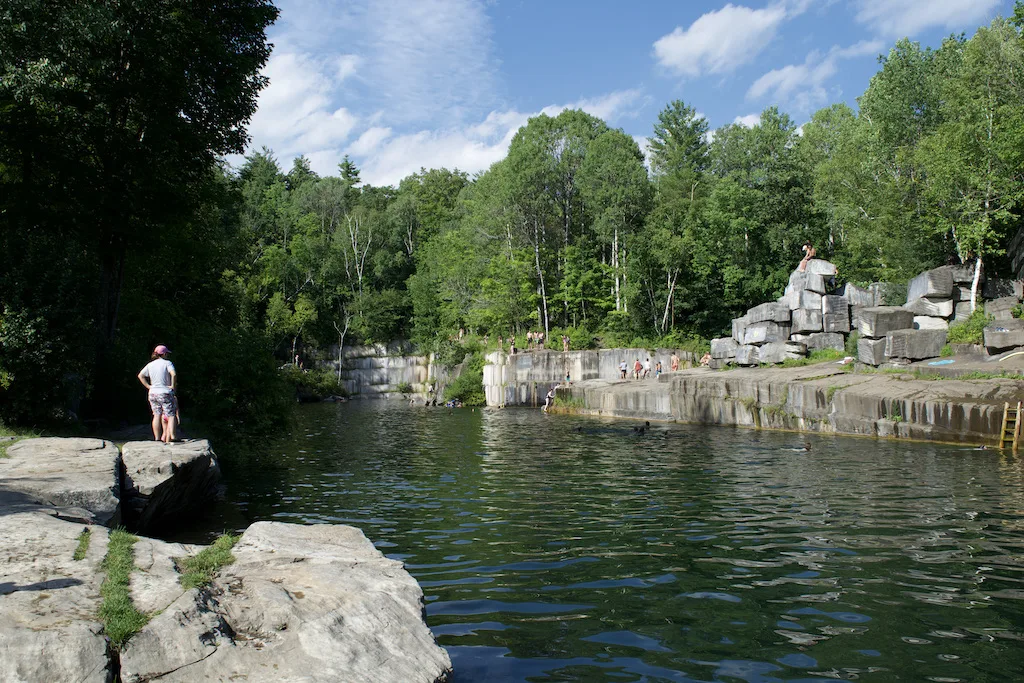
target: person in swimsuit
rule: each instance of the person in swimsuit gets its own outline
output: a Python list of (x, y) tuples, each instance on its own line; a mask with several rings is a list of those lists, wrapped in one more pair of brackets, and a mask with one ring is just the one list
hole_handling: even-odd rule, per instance
[(810, 242), (805, 242), (801, 249), (804, 253), (804, 256), (799, 265), (798, 270), (801, 272), (805, 272), (809, 261), (815, 257), (816, 251)]

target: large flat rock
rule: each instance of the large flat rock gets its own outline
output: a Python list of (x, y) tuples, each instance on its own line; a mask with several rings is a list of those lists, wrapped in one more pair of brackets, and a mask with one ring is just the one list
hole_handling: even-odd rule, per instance
[(73, 556), (84, 525), (63, 521), (41, 512), (11, 513), (4, 508), (0, 534), (2, 577), (0, 581), (0, 681), (77, 681), (102, 683), (113, 679), (102, 626), (97, 620), (103, 575), (100, 565), (107, 549), (107, 528), (91, 526), (91, 540), (85, 559), (74, 561)]
[(121, 448), (125, 475), (124, 486), (125, 490), (124, 513), (127, 522), (141, 533), (152, 533), (201, 514), (217, 497), (221, 474), (216, 458), (208, 441), (202, 439), (168, 444), (157, 441), (128, 442)]
[(238, 561), (224, 569), (209, 590), (186, 592), (135, 635), (121, 653), (121, 674), (124, 681), (141, 681), (159, 677), (161, 681), (229, 680), (264, 681), (364, 681), (378, 683), (434, 683), (445, 680), (452, 668), (447, 652), (437, 646), (423, 619), (423, 598), (419, 586), (397, 561), (386, 559), (357, 528), (332, 525), (302, 526), (262, 521), (249, 527), (233, 551)]
[(119, 492), (119, 451), (113, 443), (105, 440), (85, 438), (37, 438), (19, 441), (7, 449), (8, 458), (0, 460), (0, 489), (10, 492), (18, 492), (40, 503), (55, 506), (81, 509), (94, 523), (113, 526), (120, 521)]
[(861, 337), (882, 338), (889, 332), (896, 330), (913, 328), (914, 313), (901, 307), (889, 306), (881, 306), (860, 309), (857, 313), (857, 326)]

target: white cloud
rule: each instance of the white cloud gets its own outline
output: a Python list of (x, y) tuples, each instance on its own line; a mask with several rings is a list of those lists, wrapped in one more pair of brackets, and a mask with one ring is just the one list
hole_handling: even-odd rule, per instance
[(812, 5), (812, 0), (793, 0), (755, 9), (730, 3), (718, 10), (705, 13), (685, 29), (678, 27), (654, 43), (654, 53), (660, 65), (680, 75), (694, 77), (707, 73), (726, 73), (750, 62), (769, 45), (783, 22), (807, 10)]
[[(543, 113), (552, 117), (567, 109), (580, 109), (608, 121), (635, 113), (636, 107), (647, 99), (641, 90), (614, 91), (603, 96), (582, 99), (572, 103), (545, 107), (540, 112), (528, 113), (513, 110), (493, 111), (478, 123), (435, 130), (426, 130), (383, 137), (372, 146), (361, 146), (366, 133), (345, 151), (357, 159), (361, 168), (361, 179), (372, 185), (397, 184), (401, 179), (423, 167), (458, 169), (471, 174), (484, 170), (504, 157), (515, 134), (532, 117)], [(643, 138), (636, 138), (644, 150)]]
[(760, 123), (760, 114), (754, 113), (736, 117), (733, 121), (734, 124), (738, 124), (748, 128), (751, 128)]
[(1002, 0), (859, 0), (856, 18), (859, 22), (867, 25), (882, 36), (893, 37), (912, 36), (925, 29), (938, 26), (948, 29), (956, 29), (975, 25), (987, 19), (995, 9), (1002, 4)]
[(356, 156), (365, 156), (371, 154), (385, 140), (390, 137), (392, 132), (391, 128), (374, 126), (369, 128), (361, 134), (359, 138), (347, 148), (346, 152), (351, 155)]
[(748, 90), (746, 96), (748, 100), (759, 99), (769, 96), (774, 103), (788, 103), (798, 112), (807, 113), (827, 102), (829, 95), (826, 85), (829, 79), (837, 73), (839, 59), (852, 58), (879, 53), (884, 44), (880, 40), (864, 40), (845, 48), (834, 46), (825, 56), (816, 51), (809, 53), (803, 64), (792, 64), (767, 72), (755, 81)]
[(266, 146), (287, 157), (341, 144), (346, 140), (358, 121), (357, 117), (343, 107), (331, 107), (332, 97), (339, 84), (337, 64), (317, 60), (305, 55), (285, 52), (272, 55), (264, 72), (270, 79), (270, 85), (259, 95), (258, 108), (248, 128), (255, 146)]

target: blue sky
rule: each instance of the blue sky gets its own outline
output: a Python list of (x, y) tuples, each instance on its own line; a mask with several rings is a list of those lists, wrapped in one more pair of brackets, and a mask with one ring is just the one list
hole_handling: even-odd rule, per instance
[(250, 126), (251, 148), (270, 147), (286, 170), (294, 157), (305, 153), (318, 173), (332, 176), (343, 155), (349, 154), (361, 169), (363, 182), (392, 185), (421, 167), (448, 167), (476, 173), (503, 157), (516, 130), (539, 112), (554, 114), (566, 107), (579, 107), (626, 131), (643, 145), (659, 112), (669, 101), (680, 98), (705, 115), (713, 129), (735, 121), (750, 122), (765, 108), (775, 104), (801, 124), (821, 106), (842, 100), (854, 106), (878, 67), (877, 57), (903, 36), (936, 47), (949, 33), (972, 32), (998, 15), (1012, 15), (1014, 0), (776, 0), (769, 2), (726, 3), (697, 0), (391, 0), (277, 0), (282, 15), (268, 33), (275, 49), (265, 71), (271, 80)]

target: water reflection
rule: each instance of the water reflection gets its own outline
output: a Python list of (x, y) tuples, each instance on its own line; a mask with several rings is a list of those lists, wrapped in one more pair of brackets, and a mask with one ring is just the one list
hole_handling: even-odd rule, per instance
[(456, 665), (456, 681), (759, 681), (852, 679), (961, 681), (1014, 679), (1024, 624), (1021, 527), (1024, 522), (1024, 480), (1020, 461), (991, 451), (714, 428), (656, 425), (639, 435), (630, 423), (547, 416), (530, 410), (456, 411), (354, 403), (303, 408), (294, 433), (268, 447), (257, 468), (226, 465), (232, 508), (246, 519), (345, 523), (357, 525), (389, 556), (403, 560), (425, 590), (428, 622)]

